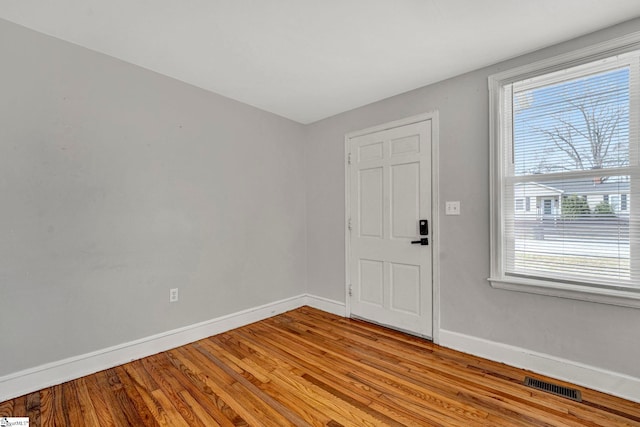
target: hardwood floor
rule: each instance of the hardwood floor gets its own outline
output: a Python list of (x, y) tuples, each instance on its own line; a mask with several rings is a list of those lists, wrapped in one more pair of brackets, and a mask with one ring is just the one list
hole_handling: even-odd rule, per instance
[(582, 392), (583, 402), (579, 403), (521, 386), (528, 372), (442, 348), (420, 339), (363, 322), (338, 317), (307, 307), (303, 308), (172, 350), (12, 400), (0, 404), (0, 416), (28, 416), (32, 426), (328, 426), (529, 426), (640, 426), (640, 405), (594, 391), (577, 387)]

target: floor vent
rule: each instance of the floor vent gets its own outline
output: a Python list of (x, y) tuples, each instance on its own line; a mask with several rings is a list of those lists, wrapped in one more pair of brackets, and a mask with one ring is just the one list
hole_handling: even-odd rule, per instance
[(583, 401), (582, 400), (580, 391), (575, 389), (570, 388), (547, 382), (529, 377), (525, 377), (524, 385), (547, 392), (563, 397), (579, 402)]

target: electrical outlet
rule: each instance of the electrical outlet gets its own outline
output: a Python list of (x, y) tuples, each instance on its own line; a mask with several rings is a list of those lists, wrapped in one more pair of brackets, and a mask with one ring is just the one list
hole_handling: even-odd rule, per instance
[(177, 302), (179, 298), (178, 289), (179, 288), (173, 288), (171, 289), (170, 290), (170, 297), (169, 301), (172, 302)]

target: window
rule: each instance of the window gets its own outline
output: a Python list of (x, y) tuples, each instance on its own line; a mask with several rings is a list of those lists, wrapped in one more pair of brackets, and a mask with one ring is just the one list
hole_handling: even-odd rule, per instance
[[(490, 280), (494, 287), (640, 307), (640, 212), (633, 211), (629, 202), (640, 190), (640, 169), (638, 159), (638, 124), (640, 116), (640, 36), (636, 35), (633, 43), (611, 43), (490, 77), (492, 141), (492, 268)], [(529, 213), (529, 197), (534, 197), (537, 209)], [(526, 194), (526, 210), (523, 205), (520, 194)]]

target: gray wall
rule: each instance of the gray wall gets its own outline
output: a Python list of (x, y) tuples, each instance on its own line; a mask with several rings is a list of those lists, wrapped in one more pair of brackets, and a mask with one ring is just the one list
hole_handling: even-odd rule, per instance
[[(304, 156), (304, 126), (114, 59), (0, 20), (0, 348), (0, 375), (100, 349), (306, 292)], [(168, 298), (170, 287), (180, 288), (180, 302), (169, 305)]]
[[(441, 327), (447, 330), (508, 344), (635, 376), (640, 378), (640, 310), (599, 304), (492, 289), (487, 281), (489, 274), (489, 121), (487, 78), (490, 74), (579, 48), (640, 29), (640, 19), (554, 47), (429, 86), (320, 121), (309, 126), (306, 152), (307, 188), (307, 244), (309, 293), (344, 302), (345, 263), (344, 234), (344, 133), (437, 109), (440, 114), (440, 219)], [(461, 214), (457, 216), (444, 216), (445, 200), (461, 200)]]

